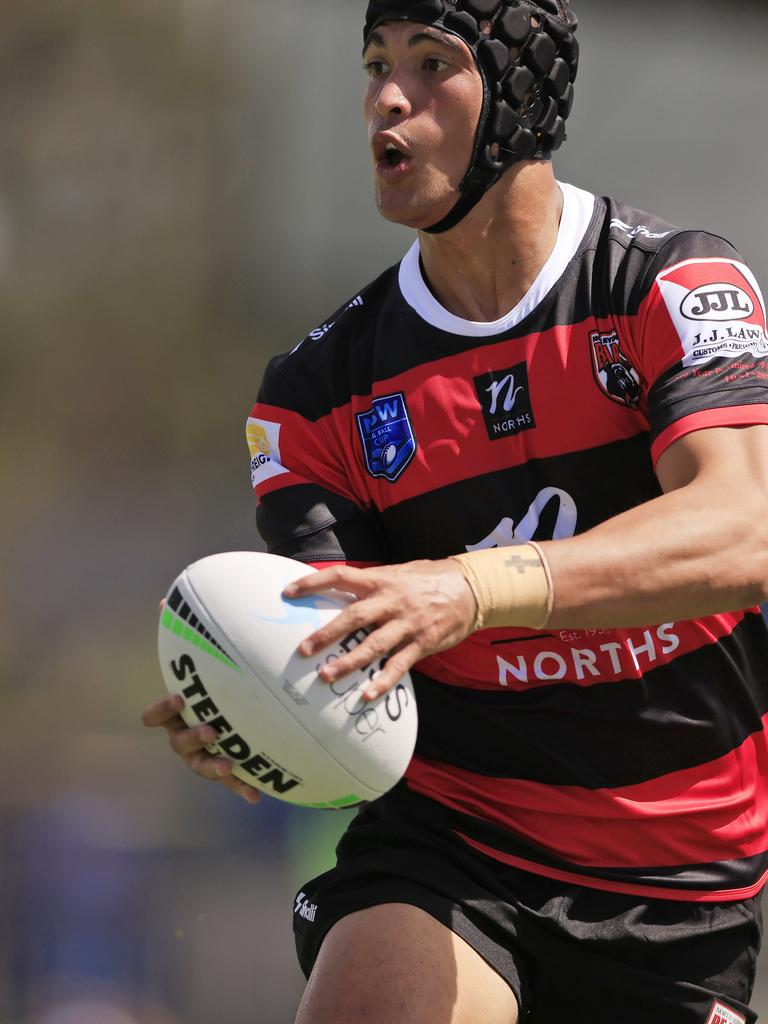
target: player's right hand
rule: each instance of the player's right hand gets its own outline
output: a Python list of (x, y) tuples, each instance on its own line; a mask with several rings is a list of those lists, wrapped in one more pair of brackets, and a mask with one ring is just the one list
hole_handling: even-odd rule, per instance
[(210, 754), (205, 748), (217, 738), (216, 731), (209, 725), (203, 724), (190, 729), (179, 714), (185, 705), (183, 695), (176, 694), (161, 699), (148, 706), (142, 716), (143, 724), (149, 728), (164, 728), (167, 733), (170, 747), (186, 764), (195, 773), (205, 779), (219, 783), (251, 804), (259, 803), (260, 797), (259, 791), (233, 776), (231, 763), (227, 760)]

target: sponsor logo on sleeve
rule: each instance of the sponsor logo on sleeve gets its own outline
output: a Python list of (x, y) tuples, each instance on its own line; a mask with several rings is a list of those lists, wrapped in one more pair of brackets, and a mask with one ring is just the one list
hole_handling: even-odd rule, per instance
[(281, 425), (277, 423), (249, 417), (247, 424), (246, 431), (247, 440), (251, 457), (251, 478), (253, 487), (288, 471), (281, 463), (279, 441)]
[(746, 320), (754, 315), (755, 307), (753, 300), (744, 289), (723, 283), (716, 283), (694, 289), (687, 294), (681, 304), (681, 313), (686, 319), (702, 321), (717, 321)]
[(335, 325), (335, 322), (328, 322), (321, 325), (317, 328), (311, 331), (308, 337), (316, 341), (322, 340), (325, 335), (330, 332)]
[(593, 332), (590, 336), (593, 373), (597, 384), (608, 398), (633, 410), (638, 408), (641, 396), (641, 388), (639, 375), (624, 348), (619, 334), (615, 331), (607, 334)]
[(474, 378), (475, 389), (482, 409), (489, 439), (493, 441), (513, 436), (536, 427), (526, 362), (522, 362), (510, 368), (491, 372)]
[(688, 260), (663, 272), (657, 279), (657, 284), (681, 341), (684, 367), (698, 367), (716, 358), (733, 359), (747, 354), (757, 358), (768, 356), (768, 339), (766, 335), (766, 313), (759, 287), (750, 269), (740, 262), (721, 259)]
[(713, 1003), (710, 1013), (705, 1024), (746, 1024), (746, 1018), (741, 1014), (716, 999)]
[(417, 449), (417, 443), (410, 419), (404, 394), (397, 393), (373, 399), (371, 407), (356, 416), (367, 471), (373, 477), (382, 477), (393, 483), (404, 472), (413, 458)]
[(633, 226), (624, 222), (617, 218), (611, 219), (610, 230), (617, 230), (626, 235), (631, 239), (642, 237), (651, 240), (658, 240), (666, 237), (673, 232), (672, 230), (660, 233), (652, 232), (649, 228), (644, 225)]
[[(321, 341), (336, 325), (336, 321), (330, 321), (320, 325), (309, 333), (309, 335), (293, 349), (291, 354), (301, 348), (305, 341), (309, 340), (316, 341)], [(361, 295), (358, 295), (345, 307), (344, 312), (357, 307), (363, 307), (365, 303)]]

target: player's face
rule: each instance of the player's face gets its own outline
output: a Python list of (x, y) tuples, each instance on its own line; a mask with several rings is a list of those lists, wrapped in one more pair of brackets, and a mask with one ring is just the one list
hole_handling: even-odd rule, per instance
[(379, 210), (386, 219), (415, 228), (430, 226), (446, 215), (458, 199), (456, 191), (469, 166), (483, 100), (483, 83), (469, 48), (459, 39), (428, 26), (409, 23), (387, 23), (376, 28), (363, 55), (368, 78), (364, 106), (374, 166), (375, 193)]

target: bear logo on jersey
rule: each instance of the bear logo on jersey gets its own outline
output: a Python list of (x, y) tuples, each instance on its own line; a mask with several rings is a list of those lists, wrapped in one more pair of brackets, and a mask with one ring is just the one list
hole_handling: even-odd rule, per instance
[(592, 356), (592, 362), (595, 379), (603, 392), (612, 400), (624, 405), (633, 410), (638, 408), (641, 395), (641, 388), (639, 375), (625, 351), (619, 335), (616, 331), (609, 334), (594, 332), (590, 335)]
[(417, 445), (403, 392), (373, 399), (371, 407), (356, 416), (368, 473), (374, 477), (382, 477), (393, 482), (401, 475), (410, 463), (417, 449)]

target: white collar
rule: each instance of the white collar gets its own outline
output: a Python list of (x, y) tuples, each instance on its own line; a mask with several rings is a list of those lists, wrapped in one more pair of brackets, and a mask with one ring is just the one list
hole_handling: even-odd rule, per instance
[(463, 319), (446, 310), (437, 300), (424, 281), (420, 264), (420, 245), (417, 239), (401, 261), (399, 276), (400, 289), (405, 300), (424, 321), (441, 330), (458, 335), (474, 337), (493, 336), (512, 329), (525, 319), (542, 301), (561, 277), (578, 250), (591, 221), (596, 200), (594, 195), (568, 184), (558, 182), (564, 199), (562, 216), (555, 246), (549, 258), (528, 292), (514, 308), (495, 322), (477, 322)]

